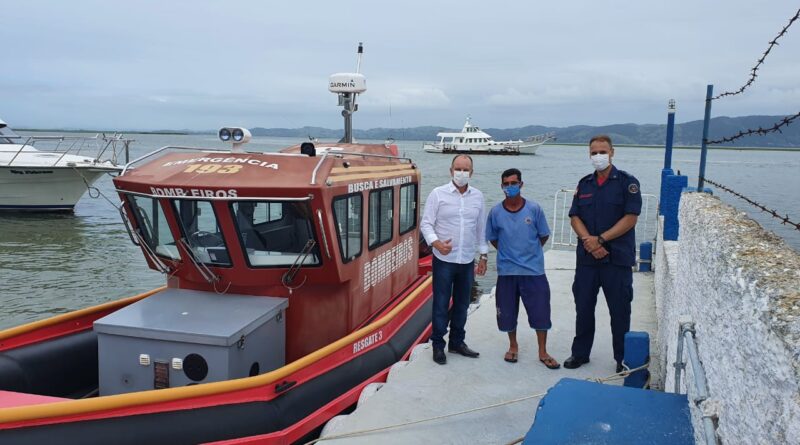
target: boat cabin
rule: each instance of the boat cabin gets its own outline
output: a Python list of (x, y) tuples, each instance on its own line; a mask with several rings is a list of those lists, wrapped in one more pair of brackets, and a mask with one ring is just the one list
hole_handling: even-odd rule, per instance
[(140, 246), (150, 268), (166, 273), (168, 288), (214, 293), (222, 300), (226, 295), (286, 298), (286, 363), (312, 352), (368, 323), (376, 313), (391, 305), (418, 277), (418, 235), (419, 171), (409, 159), (397, 157), (397, 146), (338, 143), (315, 147), (308, 143), (276, 153), (267, 153), (164, 149), (132, 163), (114, 182), (123, 202), (132, 240)]
[(493, 138), (478, 127), (472, 124), (469, 116), (466, 120), (461, 132), (441, 132), (436, 135), (439, 137), (439, 144), (443, 146), (454, 147), (454, 148), (461, 144), (481, 146), (482, 145), (490, 145), (494, 143)]

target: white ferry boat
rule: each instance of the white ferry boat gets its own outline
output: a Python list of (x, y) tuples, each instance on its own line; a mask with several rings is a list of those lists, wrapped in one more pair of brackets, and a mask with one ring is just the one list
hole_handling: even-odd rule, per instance
[(441, 132), (437, 134), (439, 142), (428, 142), (423, 144), (423, 148), (426, 152), (439, 153), (506, 154), (504, 155), (535, 154), (538, 147), (555, 138), (554, 133), (549, 133), (532, 136), (522, 140), (496, 141), (487, 133), (471, 123), (471, 118), (468, 116), (461, 132)]

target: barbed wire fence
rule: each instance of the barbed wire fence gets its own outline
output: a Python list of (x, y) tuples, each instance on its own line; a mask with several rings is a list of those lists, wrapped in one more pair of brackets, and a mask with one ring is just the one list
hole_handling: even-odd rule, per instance
[[(710, 102), (725, 97), (734, 96), (742, 93), (756, 81), (759, 70), (774, 47), (778, 45), (778, 40), (786, 35), (791, 26), (800, 19), (800, 8), (773, 39), (769, 41), (769, 45), (759, 58), (755, 66), (751, 68), (748, 80), (738, 89), (724, 92), (713, 97), (707, 97), (707, 107), (710, 107)], [(793, 115), (787, 116), (770, 126), (765, 127), (761, 126), (741, 131), (733, 135), (720, 138), (713, 140), (703, 139), (703, 149), (707, 145), (712, 145), (735, 141), (743, 137), (752, 135), (763, 136), (774, 132), (783, 133), (780, 129), (789, 125), (800, 117), (800, 112)], [(774, 209), (768, 208), (762, 204), (724, 185), (704, 177), (704, 170), (701, 166), (701, 180), (713, 185), (737, 197), (758, 208), (762, 211), (781, 221), (781, 224), (791, 226), (800, 231), (800, 224), (791, 220), (788, 214), (782, 215)]]
[(794, 222), (790, 219), (789, 215), (781, 216), (778, 212), (763, 205), (737, 192), (726, 186), (711, 180), (705, 177), (705, 181), (719, 188), (740, 198), (776, 218), (780, 220), (783, 225), (795, 226), (793, 227), (800, 231), (800, 223)]
[(800, 111), (796, 115), (788, 116), (777, 122), (771, 127), (764, 128), (759, 126), (757, 129), (750, 129), (739, 132), (735, 135), (705, 142), (707, 145), (711, 145), (734, 141), (742, 137), (750, 135), (757, 135), (762, 136), (774, 132), (781, 132), (780, 128), (790, 124), (791, 122), (800, 117)]
[(755, 82), (757, 75), (759, 69), (771, 51), (778, 43), (777, 41), (787, 33), (792, 24), (800, 18), (800, 10), (799, 8), (795, 15), (790, 19), (788, 24), (779, 32), (777, 36), (770, 41), (769, 45), (762, 55), (757, 61), (757, 63), (750, 71), (750, 76), (746, 83), (739, 88), (738, 90), (725, 92), (718, 95), (711, 99), (714, 100), (727, 96), (733, 96), (741, 93), (752, 84)]

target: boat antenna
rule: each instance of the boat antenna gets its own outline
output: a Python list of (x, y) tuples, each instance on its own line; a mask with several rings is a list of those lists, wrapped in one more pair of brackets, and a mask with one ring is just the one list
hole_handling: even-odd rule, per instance
[(361, 61), (362, 61), (363, 53), (363, 42), (359, 42), (359, 45), (357, 51), (357, 66), (356, 73), (360, 73)]
[(344, 137), (338, 142), (345, 143), (353, 143), (352, 130), (352, 114), (358, 110), (358, 106), (356, 102), (357, 95), (366, 91), (366, 80), (364, 75), (360, 73), (361, 64), (363, 53), (363, 42), (359, 42), (357, 53), (357, 68), (355, 73), (337, 73), (330, 76), (329, 83), (329, 91), (338, 95), (338, 105), (344, 108), (341, 113), (344, 119)]

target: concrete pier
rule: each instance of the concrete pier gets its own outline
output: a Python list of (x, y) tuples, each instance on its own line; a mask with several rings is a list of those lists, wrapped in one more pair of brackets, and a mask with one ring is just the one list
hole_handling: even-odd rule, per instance
[[(545, 392), (561, 378), (598, 378), (615, 374), (608, 310), (601, 290), (596, 311), (596, 332), (591, 362), (575, 370), (564, 369), (550, 370), (539, 362), (535, 334), (528, 326), (524, 307), (520, 308), (518, 339), (520, 346), (518, 363), (506, 363), (503, 357), (508, 348), (508, 336), (497, 329), (494, 295), (485, 295), (468, 317), (466, 343), (481, 354), (477, 360), (448, 353), (448, 363), (442, 366), (432, 362), (432, 352), (429, 344), (417, 346), (410, 361), (398, 363), (391, 371), (388, 382), (375, 393), (361, 402), (352, 414), (335, 418), (326, 428), (323, 437), (396, 425), (502, 403)], [(508, 444), (524, 436), (532, 424), (539, 398), (531, 398), (527, 400), (437, 420), (375, 432), (356, 437), (322, 440), (321, 444), (399, 444), (422, 443), (451, 444)], [(552, 327), (548, 335), (548, 352), (561, 363), (569, 356), (575, 325), (575, 310), (571, 288), (574, 276), (575, 262), (574, 251), (549, 251), (545, 255), (546, 273), (551, 287)], [(650, 332), (652, 342), (657, 331), (654, 302), (652, 273), (634, 273), (634, 295), (631, 330)], [(651, 344), (651, 351), (658, 351), (658, 345)], [(651, 369), (655, 376), (661, 375), (659, 370)]]

